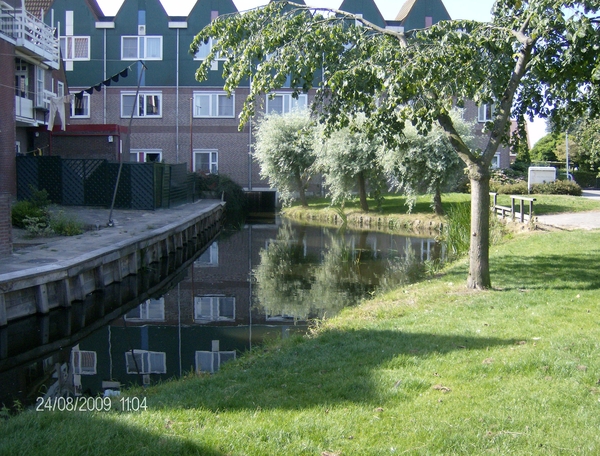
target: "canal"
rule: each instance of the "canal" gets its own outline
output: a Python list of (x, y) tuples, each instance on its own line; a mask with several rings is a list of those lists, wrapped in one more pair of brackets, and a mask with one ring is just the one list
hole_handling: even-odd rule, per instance
[(45, 394), (68, 395), (98, 395), (135, 384), (145, 385), (194, 372), (214, 373), (223, 364), (269, 338), (285, 338), (294, 333), (303, 333), (312, 319), (327, 318), (382, 289), (417, 280), (426, 263), (440, 258), (443, 254), (441, 246), (430, 238), (405, 236), (398, 234), (301, 225), (277, 219), (268, 223), (247, 224), (239, 231), (223, 231), (207, 248), (188, 252), (179, 258), (150, 265), (143, 273), (87, 297), (85, 301), (47, 315), (21, 319), (0, 329), (0, 403), (10, 408), (17, 404), (32, 404)]

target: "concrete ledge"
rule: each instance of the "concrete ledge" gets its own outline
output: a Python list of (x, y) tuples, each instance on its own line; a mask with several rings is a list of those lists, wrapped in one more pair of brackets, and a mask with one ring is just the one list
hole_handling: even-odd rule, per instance
[(12, 320), (36, 313), (44, 314), (57, 307), (69, 307), (73, 301), (83, 300), (87, 294), (115, 282), (120, 282), (123, 278), (133, 274), (150, 264), (156, 262), (182, 248), (188, 243), (204, 234), (206, 242), (221, 228), (224, 210), (224, 203), (215, 203), (198, 212), (143, 234), (117, 241), (108, 247), (101, 247), (83, 254), (36, 267), (0, 274), (0, 327)]

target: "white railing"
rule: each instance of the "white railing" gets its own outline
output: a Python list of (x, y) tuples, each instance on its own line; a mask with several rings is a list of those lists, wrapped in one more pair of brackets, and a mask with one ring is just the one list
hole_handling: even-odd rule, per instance
[(55, 34), (55, 29), (49, 26), (27, 11), (19, 8), (14, 9), (0, 2), (0, 32), (15, 41), (16, 46), (25, 48), (36, 55), (53, 68), (58, 69), (60, 61), (59, 46), (59, 41)]

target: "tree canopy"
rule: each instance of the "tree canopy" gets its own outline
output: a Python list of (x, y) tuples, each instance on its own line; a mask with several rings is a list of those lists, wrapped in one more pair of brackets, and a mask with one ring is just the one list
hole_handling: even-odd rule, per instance
[(315, 134), (313, 123), (307, 112), (294, 111), (287, 114), (271, 114), (261, 119), (258, 125), (254, 150), (254, 158), (260, 165), (261, 177), (267, 178), (272, 186), (278, 188), (280, 196), (284, 203), (293, 199), (293, 192), (298, 191), (302, 206), (307, 206), (305, 190), (313, 171)]
[[(497, 0), (494, 5), (492, 22), (460, 21), (443, 21), (429, 28), (408, 33), (382, 28), (357, 15), (281, 1), (241, 14), (218, 18), (202, 30), (193, 41), (190, 51), (195, 52), (200, 44), (213, 38), (213, 46), (209, 55), (201, 64), (196, 74), (197, 79), (204, 80), (217, 54), (224, 60), (224, 89), (230, 92), (251, 78), (249, 93), (241, 117), (242, 124), (253, 115), (257, 98), (288, 83), (296, 95), (317, 85), (314, 113), (330, 132), (345, 127), (357, 112), (362, 112), (366, 119), (363, 127), (367, 135), (380, 134), (390, 146), (398, 140), (407, 120), (421, 132), (428, 131), (435, 122), (443, 129), (454, 149), (467, 166), (472, 192), (471, 244), (468, 287), (487, 288), (491, 286), (489, 270), (489, 190), (490, 164), (499, 146), (508, 140), (510, 119), (536, 115), (551, 116), (557, 124), (568, 123), (570, 118), (587, 111), (593, 118), (598, 113), (600, 69), (596, 56), (600, 47), (597, 16), (600, 0)], [(467, 100), (494, 105), (492, 117), (486, 126), (488, 134), (486, 145), (480, 149), (470, 149), (449, 115), (454, 104), (460, 105)]]
[(315, 165), (317, 170), (322, 173), (327, 190), (334, 203), (350, 199), (354, 188), (358, 186), (358, 191), (361, 209), (366, 212), (368, 211), (367, 195), (368, 187), (378, 201), (385, 183), (383, 169), (378, 158), (383, 145), (379, 137), (368, 137), (363, 130), (364, 116), (357, 116), (350, 120), (350, 126), (332, 132), (328, 137), (321, 135), (321, 141), (316, 144), (315, 154), (316, 158)]

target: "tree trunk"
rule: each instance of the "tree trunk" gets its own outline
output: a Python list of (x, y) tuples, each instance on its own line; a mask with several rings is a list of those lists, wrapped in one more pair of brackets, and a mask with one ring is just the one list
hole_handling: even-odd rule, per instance
[(489, 181), (490, 177), (489, 170), (485, 167), (481, 165), (472, 166), (469, 174), (471, 186), (471, 221), (470, 244), (470, 259), (469, 274), (467, 282), (468, 288), (477, 289), (487, 289), (491, 287), (491, 281), (489, 267), (489, 236), (490, 210)]
[(435, 192), (433, 196), (433, 203), (435, 214), (439, 216), (443, 216), (444, 214), (444, 210), (442, 205), (441, 192), (439, 186), (436, 186)]
[(301, 178), (298, 175), (296, 178), (298, 187), (299, 195), (299, 197), (302, 207), (308, 207), (305, 191), (304, 185)]
[(358, 187), (360, 203), (361, 210), (364, 212), (368, 212), (369, 210), (367, 199), (366, 185), (366, 181), (362, 170), (358, 175)]

